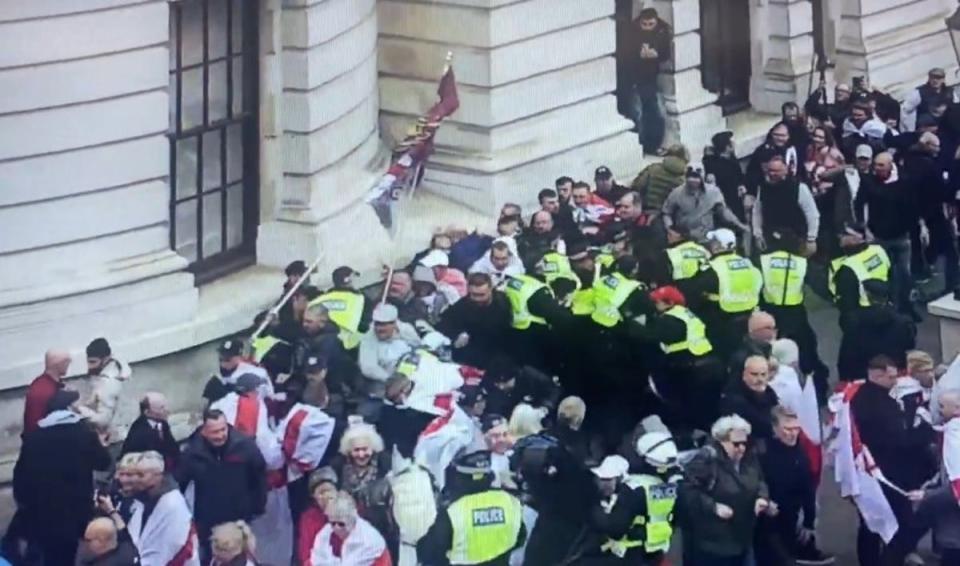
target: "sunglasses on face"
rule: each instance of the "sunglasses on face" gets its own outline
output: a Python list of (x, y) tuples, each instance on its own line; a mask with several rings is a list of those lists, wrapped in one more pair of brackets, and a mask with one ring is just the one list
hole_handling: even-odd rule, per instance
[(739, 448), (744, 448), (748, 445), (746, 440), (740, 441), (733, 441), (731, 440), (730, 442), (734, 447)]
[(346, 528), (347, 525), (346, 522), (338, 521), (330, 521), (331, 526), (334, 527)]

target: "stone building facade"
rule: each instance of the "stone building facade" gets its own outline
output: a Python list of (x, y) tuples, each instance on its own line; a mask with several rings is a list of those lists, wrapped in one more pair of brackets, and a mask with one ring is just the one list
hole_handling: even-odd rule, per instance
[[(293, 259), (322, 256), (320, 284), (336, 265), (350, 264), (373, 280), (382, 264), (422, 243), (432, 229), (453, 223), (484, 227), (504, 201), (531, 205), (536, 192), (561, 174), (589, 180), (595, 167), (604, 163), (626, 182), (641, 168), (642, 158), (631, 123), (617, 112), (617, 35), (644, 4), (655, 7), (675, 31), (673, 64), (662, 76), (670, 138), (698, 150), (715, 130), (733, 129), (745, 155), (773, 121), (781, 102), (805, 98), (817, 41), (836, 64), (831, 80), (866, 74), (874, 84), (900, 93), (922, 82), (929, 66), (958, 67), (942, 22), (953, 0), (331, 0), (0, 0), (0, 381), (3, 436), (0, 452), (13, 452), (18, 444), (21, 390), (40, 370), (43, 350), (56, 344), (76, 351), (75, 373), (83, 373), (82, 348), (92, 337), (107, 336), (120, 356), (136, 364), (129, 396), (155, 387), (170, 392), (175, 411), (193, 410), (205, 375), (216, 366), (210, 349), (197, 347), (249, 326), (253, 314), (279, 294), (277, 270)], [(362, 197), (386, 168), (389, 146), (432, 101), (446, 52), (453, 51), (462, 107), (442, 128), (419, 195), (405, 212), (409, 221), (398, 244), (392, 244)], [(719, 25), (745, 31), (736, 47), (750, 62), (746, 95), (734, 111), (716, 104), (720, 95), (703, 87), (719, 48), (711, 31)], [(715, 21), (719, 14), (748, 13), (747, 21)], [(134, 403), (126, 403), (124, 418), (133, 418)]]

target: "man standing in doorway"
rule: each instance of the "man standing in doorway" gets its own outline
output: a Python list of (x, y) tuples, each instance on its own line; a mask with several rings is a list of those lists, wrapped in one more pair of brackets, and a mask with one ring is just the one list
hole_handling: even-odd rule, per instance
[(653, 8), (646, 8), (641, 11), (636, 24), (635, 40), (631, 55), (635, 58), (633, 77), (633, 91), (632, 118), (636, 125), (641, 144), (650, 151), (662, 155), (666, 152), (662, 146), (665, 127), (664, 117), (662, 113), (657, 79), (660, 71), (661, 64), (671, 59), (672, 30), (668, 24), (659, 18), (657, 11)]

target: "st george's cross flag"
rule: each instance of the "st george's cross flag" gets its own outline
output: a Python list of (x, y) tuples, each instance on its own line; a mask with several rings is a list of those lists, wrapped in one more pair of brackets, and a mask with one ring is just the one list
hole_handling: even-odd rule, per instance
[(439, 100), (419, 119), (405, 138), (394, 150), (394, 158), (386, 173), (368, 193), (366, 200), (375, 210), (382, 225), (390, 231), (391, 236), (395, 236), (397, 221), (394, 212), (395, 205), (403, 193), (407, 192), (418, 183), (422, 171), (422, 167), (432, 152), (435, 135), (442, 121), (459, 108), (459, 101), (453, 68), (448, 65), (440, 81), (438, 89)]

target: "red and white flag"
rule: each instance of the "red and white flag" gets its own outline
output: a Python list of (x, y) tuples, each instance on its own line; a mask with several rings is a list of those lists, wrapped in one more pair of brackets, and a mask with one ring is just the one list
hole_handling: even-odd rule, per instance
[(398, 145), (394, 150), (394, 159), (386, 173), (367, 195), (366, 201), (373, 206), (383, 226), (394, 234), (396, 227), (394, 208), (402, 193), (419, 183), (422, 166), (433, 151), (434, 138), (439, 127), (443, 120), (455, 112), (459, 107), (459, 101), (453, 68), (448, 65), (441, 79), (438, 89), (439, 100), (422, 116), (418, 120), (408, 135)]
[(834, 395), (830, 400), (830, 408), (834, 418), (833, 426), (836, 437), (834, 441), (835, 461), (835, 479), (841, 488), (841, 496), (852, 498), (869, 530), (880, 536), (888, 544), (900, 526), (881, 488), (881, 483), (890, 484), (876, 465), (867, 446), (862, 443), (850, 407), (851, 401), (864, 383), (862, 380), (847, 385), (841, 392)]

